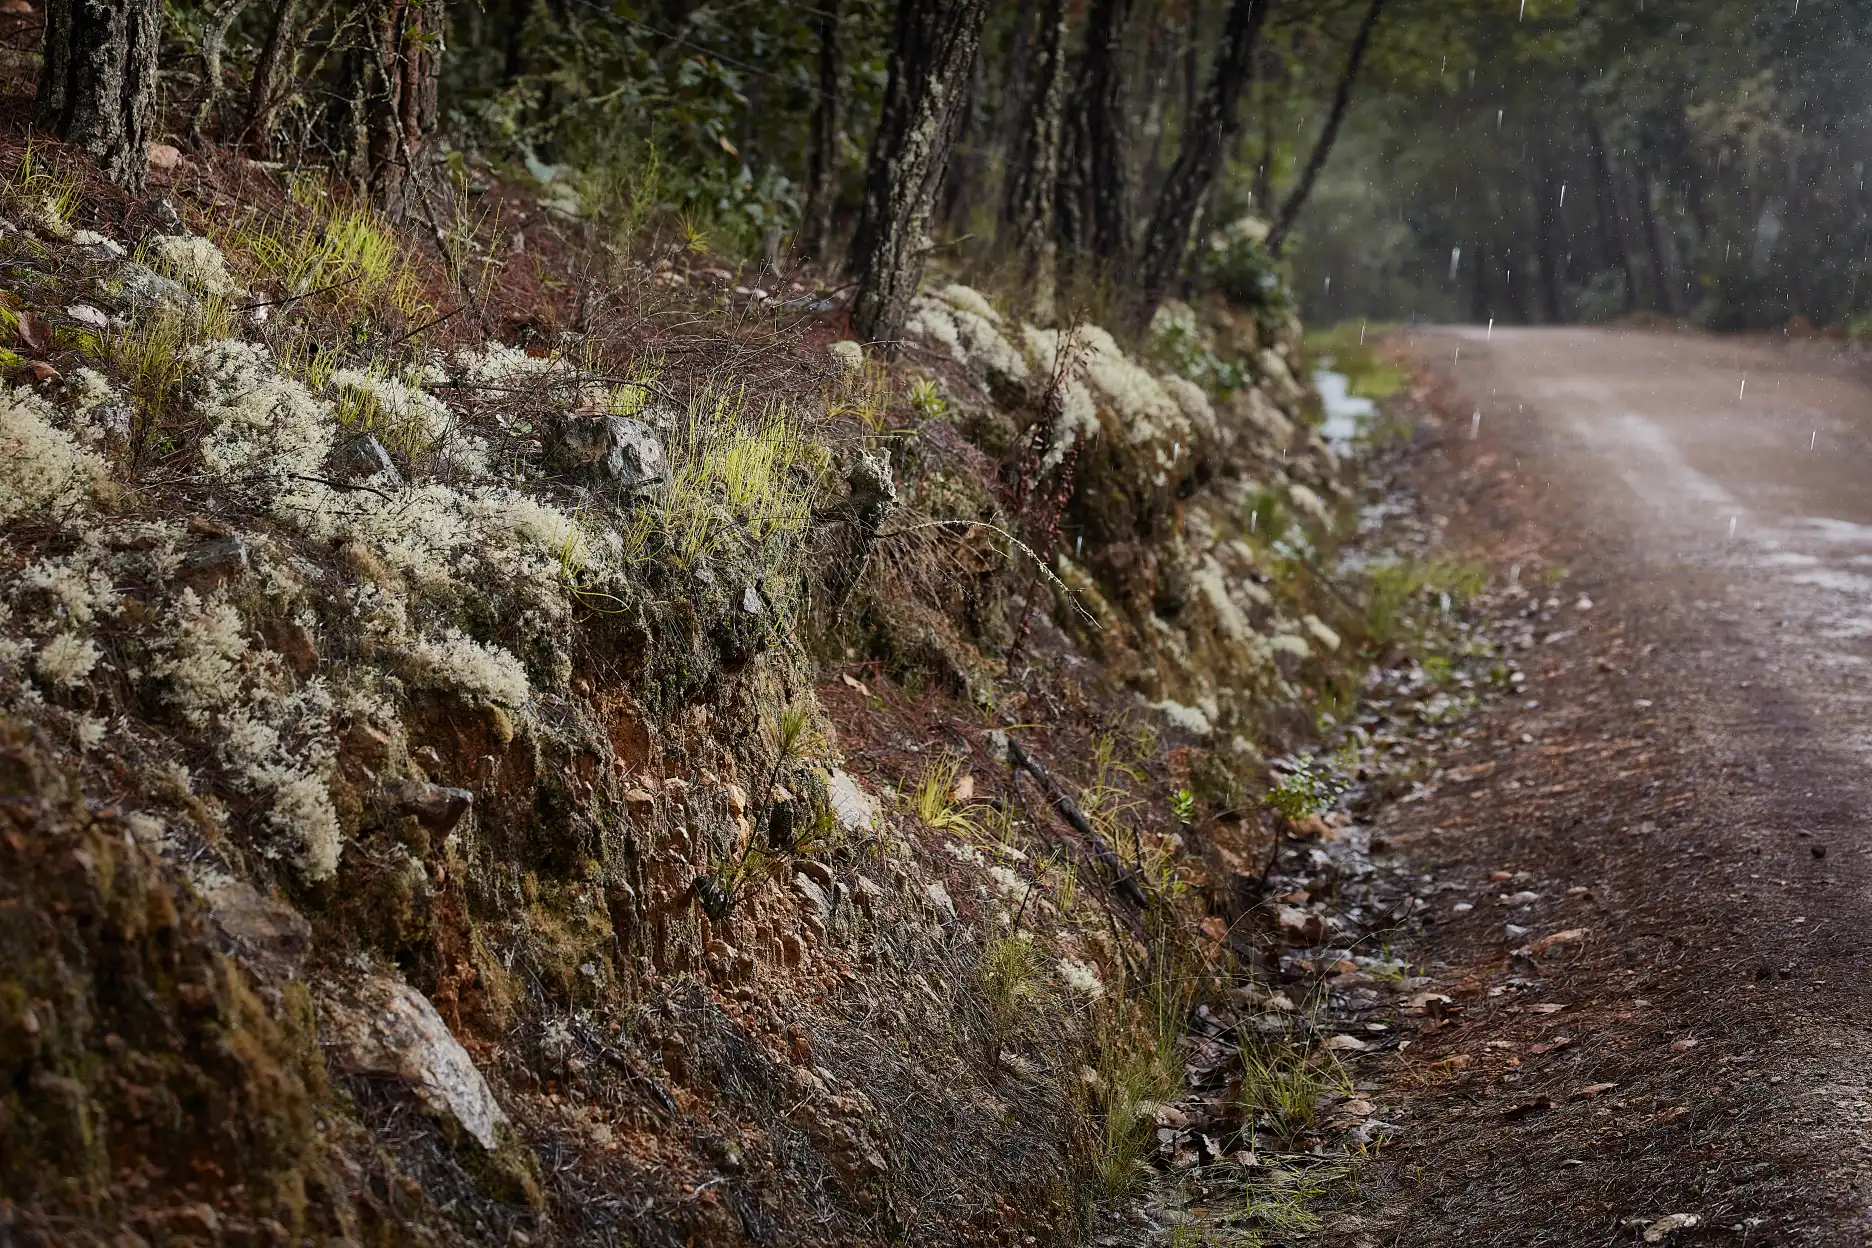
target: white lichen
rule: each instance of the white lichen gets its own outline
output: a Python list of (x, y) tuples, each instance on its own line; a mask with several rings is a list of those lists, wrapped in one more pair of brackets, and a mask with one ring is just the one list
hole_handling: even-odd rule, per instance
[(236, 294), (239, 288), (228, 268), (226, 256), (209, 240), (195, 235), (156, 235), (148, 241), (148, 254), (153, 267), (171, 278), (210, 296), (224, 297)]
[(35, 670), (42, 681), (51, 686), (62, 688), (76, 687), (87, 678), (102, 656), (101, 652), (92, 640), (69, 633), (59, 633), (40, 649), (35, 661)]
[(418, 640), (410, 652), (417, 684), (468, 695), (504, 706), (517, 708), (525, 705), (531, 688), (524, 668), (512, 653), (498, 646), (480, 643), (457, 630), (450, 629), (439, 637)]
[(1089, 999), (1097, 999), (1103, 995), (1105, 987), (1094, 965), (1068, 957), (1061, 957), (1057, 964), (1057, 971), (1061, 982), (1069, 991)]
[(213, 475), (278, 486), (285, 481), (318, 474), (333, 445), (337, 429), (330, 406), (314, 398), (303, 384), (277, 370), (266, 346), (237, 340), (217, 340), (191, 347), (184, 355), (196, 406), (212, 427), (199, 448), (205, 466)]
[(215, 712), (234, 704), (241, 694), (244, 661), (250, 651), (240, 613), (220, 595), (204, 601), (191, 589), (184, 589), (175, 604), (172, 629), (156, 640), (150, 671), (163, 685), (164, 696), (192, 725), (203, 726)]
[(56, 415), (49, 403), (23, 386), (0, 396), (0, 522), (42, 512), (60, 519), (70, 519), (83, 506), (105, 474), (105, 460), (80, 446), (72, 437), (55, 426)]

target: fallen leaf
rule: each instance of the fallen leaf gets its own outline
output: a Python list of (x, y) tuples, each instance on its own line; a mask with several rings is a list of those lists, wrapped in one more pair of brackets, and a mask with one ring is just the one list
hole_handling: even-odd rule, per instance
[(1653, 1120), (1654, 1125), (1661, 1125), (1666, 1124), (1688, 1114), (1688, 1106), (1677, 1106), (1662, 1112), (1655, 1116)]
[(1530, 1005), (1526, 1007), (1527, 1012), (1542, 1014), (1550, 1014), (1560, 1012), (1567, 1008), (1566, 1004), (1549, 1002)]
[(1370, 1047), (1363, 1041), (1354, 1036), (1346, 1034), (1335, 1034), (1326, 1040), (1323, 1047), (1330, 1051), (1338, 1051), (1361, 1052), (1366, 1050)]
[(841, 679), (843, 683), (867, 698), (872, 696), (867, 685), (848, 674), (841, 673)]
[(1530, 1047), (1529, 1052), (1537, 1055), (1555, 1051), (1568, 1045), (1573, 1041), (1571, 1036), (1563, 1035), (1557, 1037), (1552, 1041), (1535, 1044)]
[(1552, 1097), (1547, 1095), (1540, 1095), (1512, 1106), (1504, 1112), (1504, 1117), (1511, 1119), (1529, 1116), (1533, 1114), (1550, 1111), (1556, 1107)]
[(952, 801), (958, 803), (966, 802), (973, 798), (975, 790), (975, 783), (972, 773), (964, 773), (955, 783), (950, 796)]
[(1573, 928), (1557, 932), (1540, 938), (1529, 945), (1528, 949), (1531, 955), (1538, 957), (1557, 945), (1577, 944), (1584, 941), (1588, 934), (1586, 929)]
[(1618, 1084), (1609, 1082), (1586, 1085), (1575, 1090), (1572, 1095), (1576, 1099), (1590, 1099), (1601, 1095), (1617, 1088)]
[(1692, 1229), (1701, 1224), (1702, 1220), (1701, 1215), (1685, 1213), (1674, 1213), (1660, 1218), (1648, 1225), (1643, 1234), (1643, 1241), (1648, 1244), (1659, 1244), (1678, 1231)]
[(1669, 1047), (1671, 1052), (1676, 1053), (1686, 1052), (1698, 1047), (1699, 1041), (1693, 1037), (1685, 1037), (1673, 1042)]

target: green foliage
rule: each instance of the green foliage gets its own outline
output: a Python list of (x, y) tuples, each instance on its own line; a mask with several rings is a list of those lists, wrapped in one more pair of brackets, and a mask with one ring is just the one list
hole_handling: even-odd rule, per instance
[(1041, 973), (1041, 957), (1032, 939), (1017, 932), (990, 940), (984, 950), (979, 965), (980, 989), (992, 1031), (999, 1038), (1010, 1039), (1018, 1035), (1048, 999), (1049, 995)]
[(1263, 341), (1270, 341), (1278, 334), (1293, 306), (1278, 263), (1264, 245), (1266, 226), (1260, 221), (1244, 217), (1212, 233), (1195, 272), (1197, 287), (1218, 291), (1239, 308), (1254, 312)]
[(1367, 632), (1373, 641), (1382, 646), (1400, 643), (1424, 630), (1427, 612), (1441, 614), (1464, 605), (1487, 585), (1487, 572), (1480, 567), (1454, 560), (1444, 559), (1377, 564), (1368, 570), (1369, 592), (1367, 603)]
[(1328, 810), (1345, 791), (1346, 782), (1312, 756), (1302, 756), (1294, 765), (1266, 794), (1267, 804), (1290, 822)]
[(1244, 1042), (1240, 1052), (1243, 1069), (1242, 1104), (1250, 1119), (1264, 1119), (1283, 1135), (1292, 1135), (1311, 1127), (1317, 1120), (1322, 1101), (1334, 1094), (1349, 1094), (1352, 1086), (1343, 1066), (1331, 1052), (1323, 1049), (1309, 1050), (1293, 1043), (1256, 1040)]

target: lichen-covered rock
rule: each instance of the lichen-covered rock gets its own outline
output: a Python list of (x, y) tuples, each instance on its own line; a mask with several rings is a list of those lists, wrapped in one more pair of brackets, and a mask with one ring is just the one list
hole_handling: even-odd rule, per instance
[(406, 1083), (429, 1112), (451, 1121), (484, 1150), (492, 1152), (500, 1147), (498, 1132), (509, 1121), (484, 1077), (425, 995), (399, 980), (375, 976), (343, 990), (328, 990), (321, 1000), (321, 1039), (345, 1064), (358, 1071), (396, 1077)]

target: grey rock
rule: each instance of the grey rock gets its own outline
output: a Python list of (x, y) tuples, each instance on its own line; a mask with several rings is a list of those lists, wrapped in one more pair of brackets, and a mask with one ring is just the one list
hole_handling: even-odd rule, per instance
[(151, 205), (151, 213), (163, 230), (170, 233), (180, 233), (183, 229), (183, 223), (178, 212), (170, 200), (165, 197), (159, 197)]
[(809, 920), (816, 920), (818, 926), (823, 929), (830, 917), (832, 910), (832, 902), (826, 892), (815, 880), (804, 874), (796, 874), (793, 881), (794, 890), (810, 908)]
[(509, 1122), (486, 1080), (425, 995), (399, 980), (380, 977), (367, 979), (347, 993), (329, 992), (320, 1002), (321, 1039), (339, 1063), (356, 1071), (395, 1077), (407, 1084), (431, 1115), (454, 1122), (482, 1148), (492, 1153), (498, 1146), (497, 1129)]
[(337, 479), (350, 481), (380, 478), (392, 486), (404, 485), (403, 477), (386, 449), (374, 435), (365, 433), (353, 437), (339, 444), (328, 457), (327, 466)]
[(292, 906), (267, 898), (244, 881), (231, 880), (207, 894), (211, 918), (243, 962), (270, 977), (290, 978), (296, 974), (311, 944), (312, 930), (308, 921)]
[(445, 833), (454, 828), (472, 807), (473, 794), (468, 790), (407, 779), (387, 781), (381, 788), (386, 805), (396, 814), (412, 816), (423, 826), (439, 833)]
[(860, 454), (846, 476), (854, 516), (862, 529), (873, 534), (880, 530), (897, 503), (897, 492), (888, 458), (881, 454), (866, 452)]
[(651, 427), (627, 417), (570, 415), (561, 419), (553, 430), (546, 449), (549, 469), (583, 478), (584, 483), (599, 490), (628, 497), (655, 493), (668, 482), (669, 472), (663, 442)]
[(848, 832), (873, 830), (876, 808), (873, 800), (847, 772), (834, 769), (828, 780), (828, 797), (834, 816), (842, 829)]
[(750, 615), (761, 615), (765, 609), (765, 605), (755, 586), (751, 582), (744, 589), (740, 605), (743, 611)]
[(200, 544), (184, 561), (178, 575), (178, 581), (204, 595), (233, 583), (246, 575), (252, 565), (246, 546), (237, 535), (214, 536)]
[(953, 923), (957, 918), (957, 912), (953, 901), (941, 881), (930, 881), (923, 887), (926, 897), (942, 919), (947, 923)]

